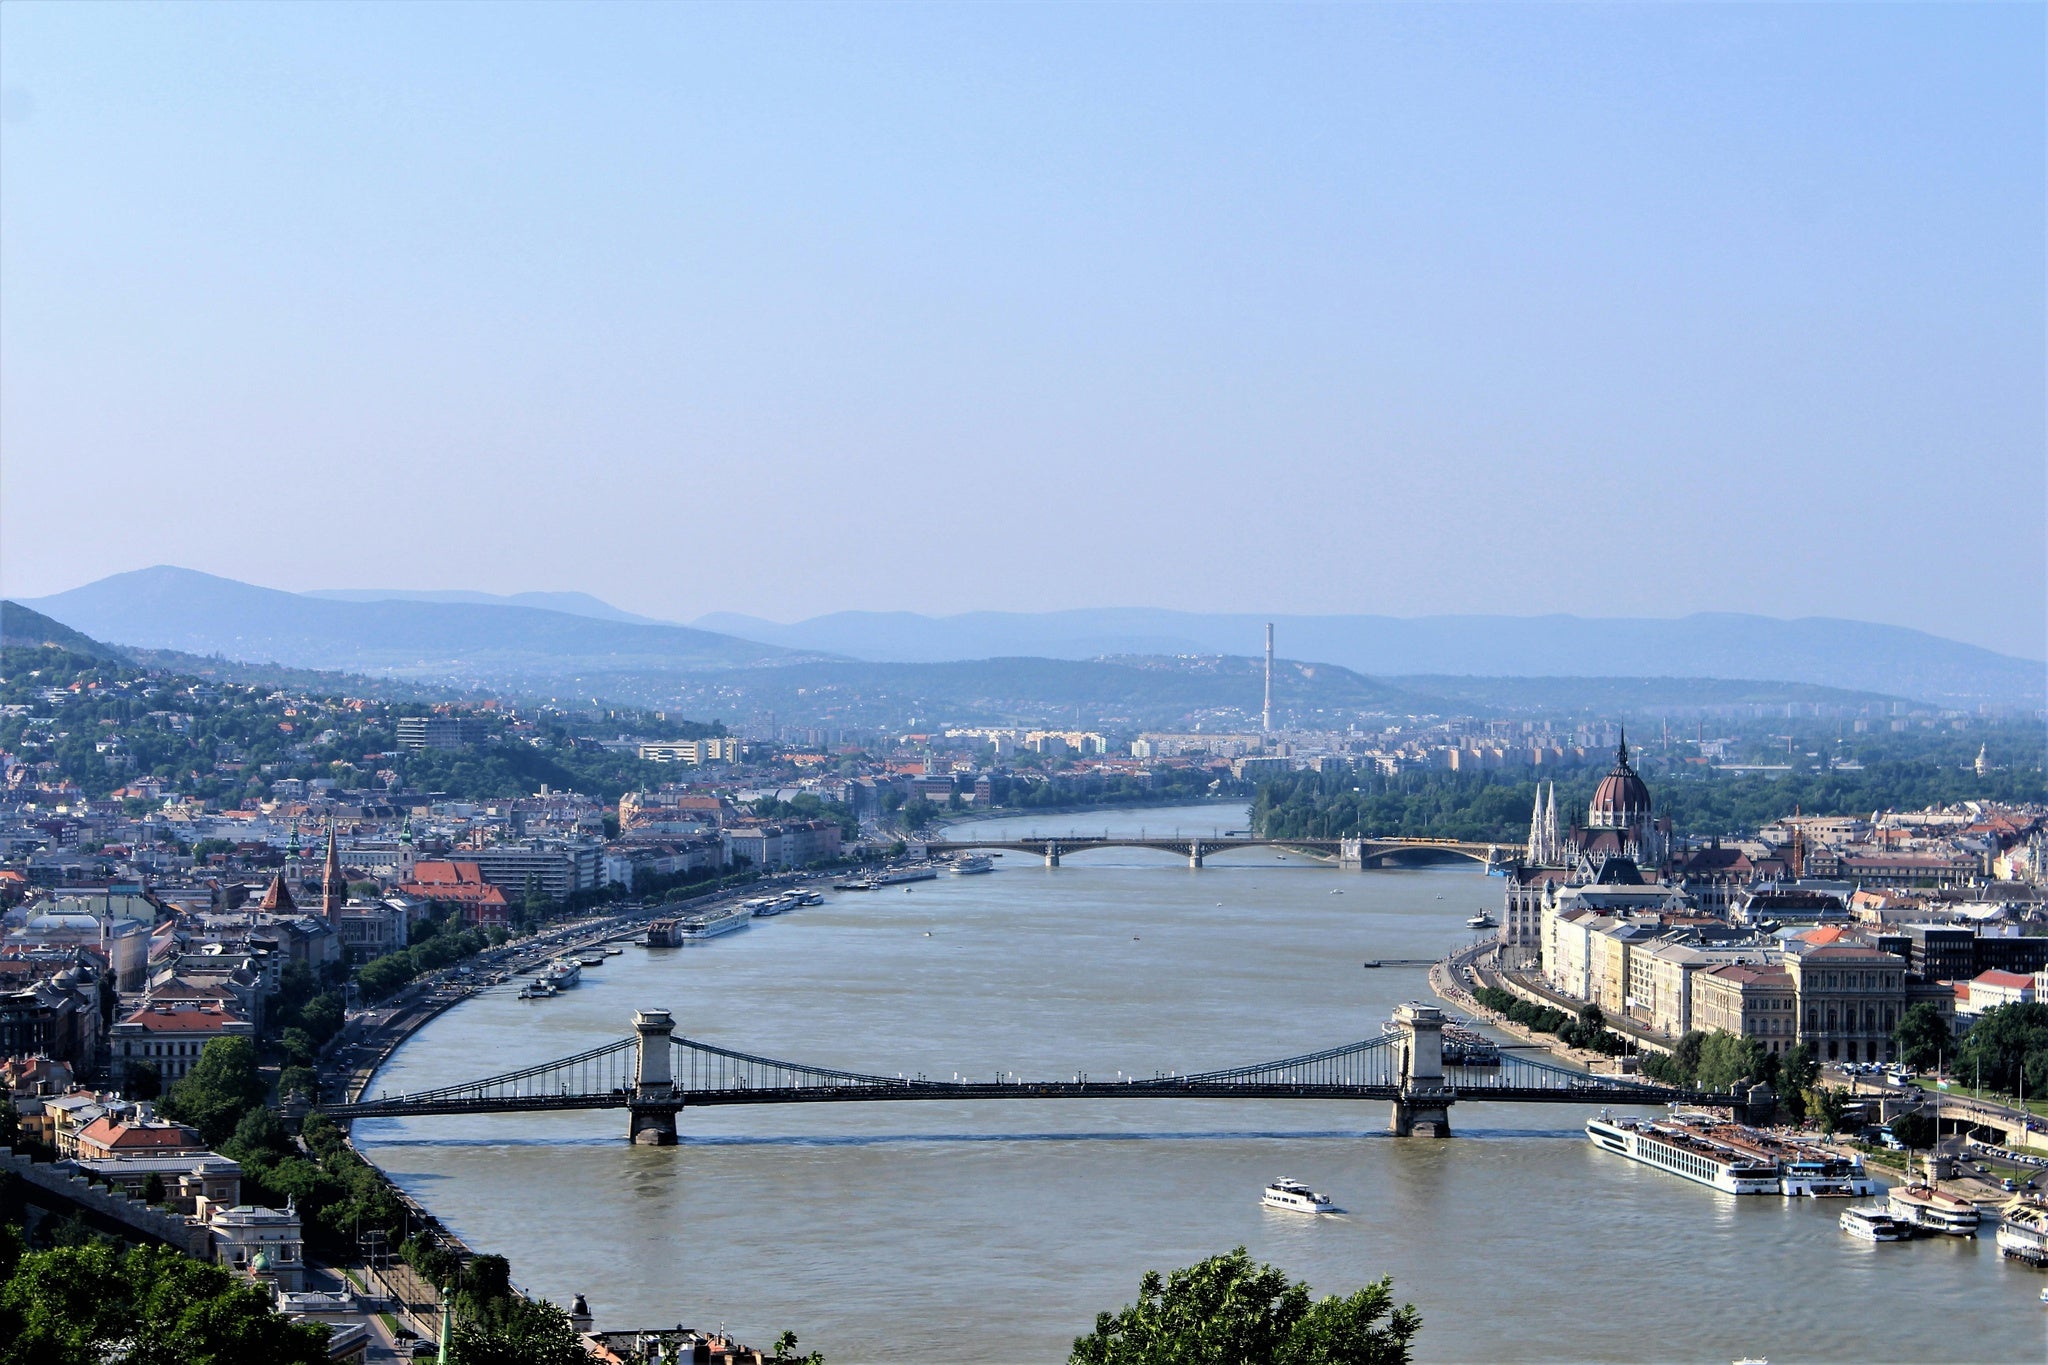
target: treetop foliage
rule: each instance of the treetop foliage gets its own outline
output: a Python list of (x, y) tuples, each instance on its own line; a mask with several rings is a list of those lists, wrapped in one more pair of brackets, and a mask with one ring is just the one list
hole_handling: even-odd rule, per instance
[(1075, 1339), (1069, 1365), (1404, 1365), (1421, 1321), (1412, 1304), (1394, 1308), (1390, 1277), (1368, 1284), (1349, 1296), (1315, 1299), (1308, 1284), (1293, 1282), (1277, 1268), (1253, 1262), (1244, 1247), (1167, 1274), (1149, 1270), (1141, 1279), (1138, 1301), (1114, 1313), (1099, 1313), (1092, 1333)]
[(0, 1290), (0, 1365), (314, 1365), (325, 1365), (327, 1328), (293, 1322), (274, 1312), (266, 1292), (219, 1267), (192, 1260), (168, 1248), (144, 1246), (121, 1253), (102, 1243), (21, 1254)]

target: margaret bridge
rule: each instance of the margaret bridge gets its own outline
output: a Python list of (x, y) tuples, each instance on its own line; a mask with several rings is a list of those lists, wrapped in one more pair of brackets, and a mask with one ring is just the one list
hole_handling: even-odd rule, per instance
[(1490, 870), (1518, 859), (1519, 850), (1503, 850), (1500, 844), (1429, 838), (1275, 838), (1239, 835), (1188, 836), (1177, 833), (1170, 836), (1036, 835), (990, 840), (947, 840), (929, 845), (932, 852), (1014, 851), (1041, 856), (1048, 867), (1060, 866), (1063, 856), (1104, 848), (1144, 848), (1185, 856), (1190, 867), (1201, 868), (1209, 856), (1240, 849), (1273, 847), (1303, 851), (1335, 859), (1338, 866), (1352, 868), (1383, 867), (1447, 857), (1465, 858), (1484, 864)]
[(602, 1109), (628, 1110), (628, 1137), (639, 1144), (673, 1145), (681, 1110), (721, 1105), (939, 1100), (1234, 1099), (1379, 1101), (1391, 1104), (1391, 1133), (1448, 1137), (1450, 1108), (1457, 1102), (1558, 1102), (1595, 1105), (1719, 1104), (1747, 1113), (1747, 1097), (1677, 1089), (1628, 1078), (1591, 1075), (1504, 1051), (1458, 1029), (1446, 1040), (1446, 1016), (1434, 1005), (1407, 1004), (1396, 1009), (1392, 1028), (1380, 1037), (1280, 1060), (1222, 1070), (1103, 1080), (1079, 1073), (1068, 1079), (1025, 1080), (1006, 1076), (945, 1081), (861, 1073), (756, 1056), (677, 1036), (666, 1010), (646, 1009), (635, 1014), (633, 1035), (569, 1057), (462, 1084), (319, 1107), (334, 1120)]

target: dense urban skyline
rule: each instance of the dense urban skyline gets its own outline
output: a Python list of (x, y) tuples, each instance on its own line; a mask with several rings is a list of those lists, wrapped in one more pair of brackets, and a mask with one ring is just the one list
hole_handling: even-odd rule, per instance
[(845, 608), (954, 611), (1112, 605), (1290, 612), (1827, 615), (1902, 624), (2034, 659), (2044, 657), (2042, 11), (2036, 8), (1135, 10), (109, 9), (12, 5), (0, 17), (1, 195), (0, 592), (27, 598), (165, 560), (279, 587), (579, 589), (669, 620), (732, 609), (784, 620)]

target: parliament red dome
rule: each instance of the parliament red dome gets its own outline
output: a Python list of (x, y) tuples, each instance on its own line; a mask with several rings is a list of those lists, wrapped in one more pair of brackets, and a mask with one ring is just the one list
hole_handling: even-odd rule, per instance
[(1618, 751), (1616, 765), (1600, 782), (1589, 805), (1588, 823), (1591, 828), (1628, 829), (1649, 818), (1653, 809), (1649, 790), (1630, 763), (1624, 738)]

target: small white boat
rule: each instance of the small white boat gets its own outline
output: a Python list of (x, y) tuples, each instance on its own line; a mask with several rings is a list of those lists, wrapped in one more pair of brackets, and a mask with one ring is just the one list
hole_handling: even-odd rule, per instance
[(1261, 1200), (1263, 1206), (1279, 1210), (1317, 1214), (1333, 1211), (1329, 1198), (1316, 1192), (1301, 1182), (1290, 1178), (1280, 1178), (1266, 1187)]
[(1895, 1220), (1886, 1213), (1878, 1209), (1853, 1207), (1844, 1210), (1839, 1219), (1839, 1225), (1843, 1231), (1856, 1238), (1874, 1242), (1904, 1241), (1911, 1237), (1911, 1228)]

